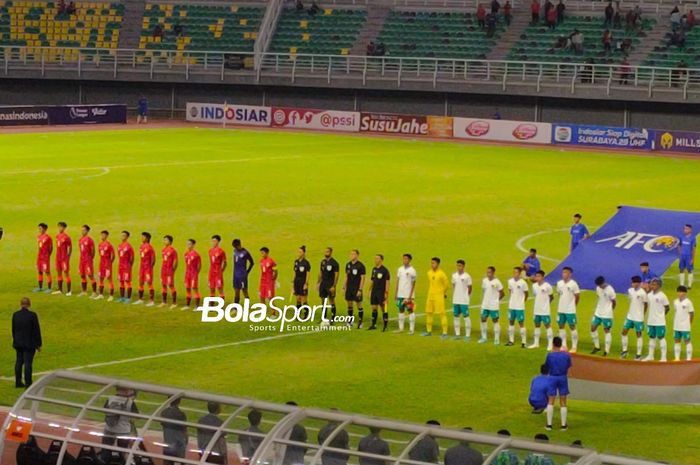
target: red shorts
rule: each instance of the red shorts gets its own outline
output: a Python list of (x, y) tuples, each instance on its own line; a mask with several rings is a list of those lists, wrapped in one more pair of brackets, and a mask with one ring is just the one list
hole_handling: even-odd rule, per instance
[(102, 279), (106, 279), (111, 278), (112, 274), (112, 267), (101, 267), (99, 271), (99, 278)]
[(69, 272), (70, 270), (70, 265), (69, 260), (65, 259), (60, 259), (62, 260), (56, 260), (56, 268), (58, 272)]
[(118, 278), (120, 282), (123, 282), (130, 283), (132, 279), (132, 274), (131, 270), (122, 270), (120, 269), (118, 273)]
[(139, 281), (140, 283), (151, 284), (153, 283), (153, 270), (151, 269), (140, 269), (139, 272)]
[(275, 295), (275, 287), (274, 283), (261, 283), (260, 286), (259, 290), (259, 294), (261, 299), (270, 299), (274, 297)]
[(174, 274), (171, 272), (164, 272), (166, 273), (161, 273), (161, 282), (163, 286), (163, 287), (168, 286), (170, 286), (174, 284)]
[(40, 273), (45, 273), (50, 272), (50, 259), (40, 259), (38, 260), (37, 261), (37, 271)]
[(194, 274), (196, 275), (185, 275), (185, 281), (184, 279), (185, 287), (188, 289), (198, 289), (199, 285), (198, 284), (199, 278), (198, 274)]
[(209, 274), (209, 288), (212, 289), (218, 289), (223, 288), (223, 275), (218, 273), (216, 274)]
[(93, 275), (94, 271), (94, 266), (93, 262), (82, 262), (82, 260), (79, 264), (79, 274), (82, 276), (89, 276)]

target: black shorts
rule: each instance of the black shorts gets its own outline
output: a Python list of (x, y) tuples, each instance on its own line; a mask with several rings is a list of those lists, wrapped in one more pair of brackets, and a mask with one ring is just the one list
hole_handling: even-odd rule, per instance
[(295, 296), (304, 296), (308, 295), (308, 289), (304, 289), (304, 286), (305, 282), (303, 281), (295, 281), (293, 287)]
[(360, 291), (358, 295), (358, 289), (356, 288), (347, 288), (345, 294), (345, 300), (347, 301), (360, 303), (363, 299), (362, 292)]
[(322, 299), (330, 298), (331, 299), (335, 298), (335, 290), (331, 293), (332, 284), (321, 283), (319, 286), (319, 297)]
[(386, 299), (385, 298), (384, 293), (378, 294), (376, 294), (372, 293), (370, 299), (370, 304), (373, 306), (377, 306), (384, 305)]

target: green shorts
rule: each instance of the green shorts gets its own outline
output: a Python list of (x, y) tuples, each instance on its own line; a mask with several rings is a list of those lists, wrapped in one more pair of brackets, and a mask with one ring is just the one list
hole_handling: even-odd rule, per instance
[(489, 318), (490, 318), (495, 321), (499, 319), (500, 315), (500, 313), (498, 310), (494, 310), (482, 309), (481, 314), (481, 318), (485, 320)]
[(612, 328), (613, 324), (613, 319), (611, 318), (602, 318), (594, 315), (592, 319), (592, 325), (596, 327), (602, 325), (604, 329), (608, 329)]
[(453, 304), (453, 313), (454, 317), (458, 317), (462, 315), (465, 317), (469, 317), (469, 305), (467, 304)]
[(558, 324), (561, 328), (562, 327), (568, 324), (569, 325), (576, 325), (577, 321), (576, 314), (571, 314), (559, 313), (558, 316)]
[(519, 310), (509, 309), (508, 314), (509, 321), (516, 321), (521, 322), (521, 323), (525, 321), (525, 310)]
[(539, 324), (543, 324), (546, 326), (550, 326), (551, 324), (551, 317), (547, 315), (535, 315), (534, 318), (534, 324), (537, 326), (541, 325)]
[(623, 328), (627, 330), (634, 328), (635, 332), (641, 333), (642, 332), (644, 328), (644, 324), (643, 322), (633, 321), (629, 319), (626, 319), (625, 324), (624, 322)]
[(397, 298), (396, 301), (396, 305), (399, 311), (399, 312), (403, 312), (407, 310), (409, 312), (413, 312), (414, 306), (414, 304), (413, 300), (405, 298)]
[(666, 332), (666, 327), (664, 326), (651, 326), (651, 325), (647, 327), (648, 336), (652, 339), (656, 338), (661, 339), (665, 338)]
[(691, 339), (691, 335), (690, 331), (680, 331), (674, 330), (674, 339), (677, 340), (684, 340), (689, 343)]

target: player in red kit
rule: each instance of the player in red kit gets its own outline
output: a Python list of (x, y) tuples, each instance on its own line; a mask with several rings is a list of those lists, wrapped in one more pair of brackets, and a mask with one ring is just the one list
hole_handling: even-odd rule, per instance
[(149, 285), (149, 302), (145, 305), (150, 307), (154, 305), (154, 299), (155, 291), (153, 283), (154, 277), (154, 269), (156, 257), (155, 249), (153, 247), (150, 243), (152, 235), (147, 232), (142, 232), (141, 238), (142, 242), (139, 253), (140, 255), (139, 280), (138, 295), (138, 300), (133, 303), (135, 305), (142, 304), (143, 300), (145, 285)]
[(79, 240), (79, 250), (80, 254), (79, 271), (81, 282), (81, 292), (79, 296), (87, 295), (87, 280), (90, 279), (92, 290), (92, 297), (96, 297), (96, 282), (94, 274), (94, 267), (95, 245), (94, 241), (89, 234), (91, 228), (87, 225), (83, 225), (81, 229), (81, 237)]
[(130, 301), (132, 293), (132, 271), (134, 260), (134, 250), (129, 241), (130, 233), (127, 231), (121, 231), (121, 242), (117, 248), (118, 258), (118, 275), (120, 290), (120, 296), (119, 301), (122, 303), (127, 303)]
[(278, 273), (276, 263), (269, 255), (269, 248), (265, 247), (260, 248), (261, 258), (259, 264), (261, 271), (259, 290), (259, 293), (261, 301), (267, 304), (275, 295), (275, 285)]
[(184, 256), (185, 264), (185, 277), (186, 299), (186, 305), (182, 307), (182, 310), (189, 310), (193, 297), (195, 300), (195, 308), (199, 307), (201, 299), (198, 287), (199, 279), (199, 275), (201, 268), (201, 258), (199, 254), (194, 248), (196, 243), (195, 239), (189, 239), (187, 242), (187, 251)]
[[(53, 242), (51, 238), (47, 233), (48, 227), (46, 223), (40, 223), (38, 226), (38, 231), (37, 242), (38, 246), (37, 259), (38, 287), (34, 289), (34, 292), (51, 292), (52, 281), (52, 277), (50, 269), (50, 260), (53, 249)], [(46, 277), (47, 283), (46, 291), (43, 289), (44, 277)]]
[(63, 284), (64, 278), (66, 283), (66, 296), (71, 296), (70, 259), (72, 252), (72, 241), (65, 231), (67, 227), (66, 222), (58, 222), (58, 232), (56, 236), (56, 253), (55, 260), (57, 272), (57, 290), (52, 293), (55, 294), (63, 294)]
[(170, 308), (176, 308), (177, 297), (177, 293), (174, 280), (175, 280), (175, 274), (178, 264), (178, 257), (177, 252), (172, 245), (173, 238), (170, 234), (163, 237), (164, 243), (164, 247), (161, 253), (162, 257), (161, 272), (162, 298), (162, 302), (159, 306), (163, 307), (167, 305), (168, 291), (170, 291), (172, 298), (172, 303)]
[(227, 264), (225, 251), (219, 246), (221, 239), (220, 235), (214, 235), (211, 239), (212, 248), (209, 250), (210, 266), (208, 280), (209, 280), (210, 296), (214, 297), (217, 290), (221, 299), (225, 298), (223, 280), (223, 274)]
[(98, 275), (99, 279), (99, 293), (94, 297), (96, 300), (103, 299), (104, 285), (105, 280), (107, 280), (109, 284), (109, 296), (108, 301), (112, 301), (114, 293), (113, 268), (113, 263), (115, 259), (115, 251), (113, 245), (108, 241), (109, 233), (107, 230), (102, 230), (100, 236), (101, 236), (101, 240), (98, 246), (99, 260), (99, 271)]

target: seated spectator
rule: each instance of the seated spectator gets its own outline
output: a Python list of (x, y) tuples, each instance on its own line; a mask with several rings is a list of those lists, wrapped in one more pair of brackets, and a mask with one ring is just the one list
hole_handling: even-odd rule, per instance
[(476, 15), (478, 26), (482, 29), (485, 27), (486, 11), (485, 7), (483, 6), (480, 2), (477, 8)]
[(532, 0), (531, 6), (530, 8), (531, 10), (532, 24), (535, 25), (539, 22), (540, 9), (540, 5), (539, 0)]
[(309, 15), (313, 16), (317, 14), (320, 10), (320, 8), (317, 4), (315, 0), (312, 0), (312, 3), (310, 7), (309, 8), (309, 12), (308, 10)]
[(493, 13), (491, 13), (487, 15), (486, 20), (486, 26), (487, 30), (486, 32), (486, 36), (490, 38), (494, 37), (496, 31), (497, 21), (497, 15)]
[[(321, 461), (322, 465), (347, 465), (349, 456), (347, 453), (339, 452), (324, 452), (321, 456)], [(345, 429), (337, 433), (330, 441), (328, 444), (329, 447), (340, 449), (349, 449), (349, 434)], [(319, 445), (323, 444), (336, 429), (339, 425), (339, 423), (335, 421), (329, 421), (326, 425), (321, 428), (317, 437)]]
[(626, 55), (628, 54), (631, 49), (632, 45), (632, 39), (628, 38), (626, 38), (622, 40), (620, 47), (622, 52)]
[(176, 24), (173, 29), (174, 33), (178, 39), (180, 36), (181, 38), (184, 33), (184, 29), (182, 25), (178, 24)]
[(66, 11), (66, 5), (65, 0), (59, 0), (58, 5), (58, 13), (61, 14), (65, 13)]
[[(163, 455), (178, 458), (185, 458), (188, 441), (188, 431), (186, 426), (176, 423), (165, 422), (161, 422), (163, 434)], [(165, 419), (173, 420), (186, 423), (187, 419), (186, 415), (180, 408), (181, 398), (176, 398), (171, 402), (169, 406), (162, 411), (160, 416)], [(164, 460), (163, 465), (173, 465), (173, 461)]]
[[(439, 457), (439, 446), (434, 437), (430, 435), (426, 435), (415, 444), (408, 454), (410, 460), (420, 461), (437, 464)], [(439, 422), (435, 420), (430, 420), (425, 424), (433, 426), (440, 426)]]
[[(481, 465), (484, 460), (482, 453), (470, 447), (469, 443), (466, 441), (461, 441), (460, 443), (446, 450), (444, 458), (444, 465)], [(465, 427), (462, 431), (472, 431), (471, 427)]]
[(493, 15), (497, 15), (500, 9), (500, 4), (498, 0), (492, 0), (491, 5), (491, 12)]
[(683, 31), (678, 30), (680, 31), (675, 31), (672, 33), (670, 41), (671, 45), (675, 46), (679, 48), (683, 48), (685, 45), (685, 36), (683, 32)]
[[(260, 445), (264, 437), (259, 436), (245, 435), (241, 434), (239, 437), (239, 441), (243, 457), (248, 459), (252, 458), (254, 454)], [(262, 414), (258, 409), (253, 409), (248, 413), (249, 426), (246, 431), (254, 433), (262, 433), (260, 426)]]
[[(508, 449), (502, 449), (498, 454), (494, 462), (500, 465), (519, 465), (520, 461), (516, 453)], [(502, 429), (497, 432), (498, 436), (506, 437), (510, 437), (511, 433), (506, 429)]]
[(576, 54), (582, 54), (583, 52), (584, 35), (576, 28), (572, 34), (571, 34), (570, 38), (573, 49)]
[(609, 2), (604, 11), (605, 16), (604, 23), (603, 27), (608, 27), (612, 25), (613, 24), (614, 14), (615, 10), (612, 4), (612, 2)]
[[(205, 462), (212, 464), (225, 465), (228, 463), (227, 453), (226, 434), (222, 433), (213, 445)], [(221, 410), (221, 406), (218, 402), (210, 401), (207, 405), (208, 414), (205, 415), (198, 420), (198, 424), (203, 426), (218, 427), (224, 423), (219, 417)], [(207, 448), (215, 433), (215, 430), (206, 428), (199, 428), (197, 431), (197, 446), (201, 457)]]
[(506, 2), (503, 8), (504, 18), (506, 26), (508, 26), (511, 24), (512, 16), (512, 5), (510, 2), (510, 0), (506, 0)]
[(628, 60), (624, 59), (620, 66), (620, 72), (619, 70), (620, 75), (619, 84), (622, 85), (627, 85), (632, 72), (632, 69)]
[(625, 25), (627, 31), (631, 31), (636, 29), (636, 24), (635, 15), (633, 10), (629, 10), (626, 15), (625, 20), (626, 24)]
[(376, 47), (373, 41), (370, 41), (367, 46), (366, 51), (366, 55), (369, 56), (373, 56), (375, 55)]
[(539, 375), (532, 379), (528, 401), (533, 408), (532, 413), (538, 414), (542, 413), (547, 406), (548, 402), (548, 397), (547, 393), (552, 383), (551, 379), (549, 376), (549, 367), (544, 363), (540, 368), (540, 375)]
[(558, 24), (562, 24), (564, 21), (564, 19), (566, 7), (562, 0), (559, 0), (558, 4), (556, 5), (557, 21)]
[[(358, 451), (380, 455), (390, 455), (390, 450), (388, 442), (381, 438), (379, 434), (381, 430), (376, 427), (369, 427), (370, 433), (361, 439), (358, 445)], [(364, 457), (359, 457), (359, 465), (388, 465), (388, 462), (383, 460)]]
[(556, 9), (553, 7), (551, 8), (550, 8), (546, 15), (546, 19), (548, 27), (550, 30), (554, 30), (556, 28), (557, 20), (557, 13)]
[(304, 10), (304, 5), (302, 1), (303, 0), (297, 0), (296, 3), (296, 8), (297, 12), (300, 12)]
[(379, 42), (379, 44), (377, 44), (375, 51), (375, 55), (378, 56), (385, 56), (386, 54), (386, 46), (383, 42)]
[(555, 43), (553, 48), (556, 49), (566, 49), (568, 45), (568, 40), (564, 35), (560, 35)]
[(152, 34), (154, 38), (159, 37), (163, 38), (163, 31), (162, 27), (158, 24), (154, 27)]
[(615, 13), (613, 17), (613, 28), (618, 29), (622, 27), (622, 15), (619, 9), (620, 8), (616, 9)]
[(76, 10), (76, 6), (74, 2), (75, 1), (71, 1), (66, 9), (66, 13), (67, 13), (70, 15), (75, 14)]
[(581, 72), (580, 74), (582, 83), (588, 83), (593, 84), (595, 80), (595, 75), (594, 77), (595, 72), (594, 67), (595, 61), (591, 58), (586, 60), (585, 65), (581, 67)]
[(612, 32), (608, 29), (606, 29), (603, 34), (601, 41), (603, 45), (603, 48), (606, 54), (609, 54), (612, 50), (613, 36)]
[[(525, 457), (524, 465), (554, 465), (553, 460), (549, 456), (539, 453), (531, 452)], [(545, 434), (539, 433), (534, 436), (535, 441), (545, 443), (549, 442), (549, 437)]]
[(677, 6), (675, 6), (670, 15), (671, 26), (673, 31), (675, 31), (679, 29), (681, 24), (681, 15), (679, 10)]

